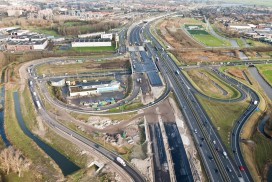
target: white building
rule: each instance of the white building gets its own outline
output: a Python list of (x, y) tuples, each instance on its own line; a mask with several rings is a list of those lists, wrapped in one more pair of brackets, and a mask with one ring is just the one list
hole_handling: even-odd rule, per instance
[(71, 41), (71, 46), (74, 47), (105, 47), (112, 46), (111, 39), (77, 39), (72, 42)]
[(69, 86), (69, 94), (71, 97), (78, 96), (87, 96), (93, 94), (103, 93), (106, 92), (110, 92), (119, 90), (120, 86), (120, 82), (107, 80), (108, 81), (91, 82), (81, 83), (77, 83), (77, 85), (75, 86)]
[(52, 79), (50, 80), (51, 86), (53, 86), (60, 87), (65, 86), (65, 79), (63, 78), (54, 78), (56, 79)]

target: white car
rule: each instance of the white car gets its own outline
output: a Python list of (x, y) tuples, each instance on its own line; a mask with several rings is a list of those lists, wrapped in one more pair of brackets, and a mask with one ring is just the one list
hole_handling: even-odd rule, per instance
[(195, 128), (194, 132), (197, 134), (197, 130)]

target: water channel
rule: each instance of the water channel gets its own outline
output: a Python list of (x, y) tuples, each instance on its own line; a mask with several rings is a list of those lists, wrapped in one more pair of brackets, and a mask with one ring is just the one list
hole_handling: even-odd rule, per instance
[(15, 109), (17, 119), (20, 126), (20, 127), (24, 133), (26, 135), (34, 141), (45, 153), (53, 159), (60, 168), (65, 176), (71, 174), (76, 171), (80, 169), (78, 166), (69, 160), (64, 156), (56, 150), (50, 146), (45, 143), (32, 133), (31, 132), (26, 126), (23, 119), (20, 108), (20, 105), (18, 92), (14, 92), (13, 94)]
[(257, 69), (258, 68), (253, 67), (249, 67), (248, 69), (250, 73), (256, 80), (263, 89), (266, 94), (269, 98), (271, 101), (272, 99), (272, 90), (271, 86), (267, 83), (259, 73)]
[(1, 107), (2, 107), (0, 111), (0, 134), (3, 141), (6, 147), (10, 146), (10, 143), (6, 136), (6, 134), (4, 128), (4, 107), (5, 89), (3, 85), (0, 89), (1, 89), (0, 100)]

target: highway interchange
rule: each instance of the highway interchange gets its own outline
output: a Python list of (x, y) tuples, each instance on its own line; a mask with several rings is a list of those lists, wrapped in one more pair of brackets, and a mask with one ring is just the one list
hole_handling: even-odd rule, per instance
[[(130, 46), (145, 46), (148, 56), (152, 56), (153, 60), (158, 59), (156, 65), (162, 76), (166, 85), (166, 92), (159, 98), (155, 102), (141, 108), (142, 109), (156, 104), (166, 98), (171, 88), (175, 96), (194, 138), (195, 143), (209, 180), (210, 181), (253, 181), (249, 171), (246, 166), (240, 148), (240, 133), (244, 124), (258, 106), (252, 103), (255, 101), (260, 101), (259, 97), (251, 88), (224, 74), (215, 69), (212, 70), (223, 80), (233, 86), (241, 93), (239, 98), (228, 100), (224, 100), (209, 98), (222, 102), (235, 102), (243, 100), (249, 97), (251, 101), (247, 109), (239, 119), (235, 122), (231, 137), (231, 147), (234, 153), (230, 155), (222, 142), (216, 130), (212, 124), (206, 113), (194, 95), (198, 94), (208, 98), (207, 96), (195, 89), (179, 68), (156, 39), (150, 32), (150, 23), (140, 23), (133, 28), (128, 36)], [(43, 105), (39, 113), (46, 121), (51, 128), (58, 132), (60, 131), (67, 134), (75, 139), (96, 150), (113, 161), (129, 174), (134, 181), (145, 181), (138, 171), (129, 165), (125, 167), (121, 165), (115, 160), (117, 156), (114, 152), (109, 151), (82, 136), (58, 122), (49, 115)], [(34, 86), (30, 86), (31, 92), (41, 89), (44, 95), (49, 102), (60, 108), (66, 109), (80, 113), (92, 113), (92, 111), (71, 107), (54, 100), (48, 94), (44, 85), (46, 78), (37, 78), (35, 72), (35, 68), (31, 74), (29, 80), (35, 82)], [(126, 31), (122, 30), (119, 37), (121, 45), (119, 49), (120, 54), (125, 53), (127, 48), (125, 44)], [(132, 98), (137, 96), (139, 92), (139, 85), (137, 88), (137, 83), (134, 83)], [(244, 166), (245, 171), (240, 171), (238, 166)], [(44, 62), (34, 65), (34, 68), (40, 64), (44, 64)], [(37, 98), (42, 103), (42, 97)], [(79, 75), (66, 75), (70, 77)], [(128, 74), (124, 70), (122, 74)], [(223, 155), (224, 151), (228, 155)], [(106, 73), (110, 75), (115, 73)], [(232, 159), (231, 155), (235, 156)]]

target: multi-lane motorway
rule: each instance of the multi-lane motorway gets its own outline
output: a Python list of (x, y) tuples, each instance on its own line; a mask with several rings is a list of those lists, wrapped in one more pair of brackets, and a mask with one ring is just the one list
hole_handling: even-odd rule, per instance
[[(239, 134), (243, 125), (250, 116), (257, 106), (253, 104), (255, 100), (259, 102), (259, 99), (255, 92), (248, 87), (231, 78), (227, 78), (226, 82), (235, 85), (239, 85), (236, 87), (241, 93), (239, 100), (245, 98), (246, 90), (251, 99), (251, 103), (241, 118), (236, 122), (231, 139), (232, 143), (232, 147), (235, 153), (233, 161), (219, 137), (217, 133), (203, 109), (196, 99), (192, 90), (195, 90), (181, 72), (177, 72), (179, 69), (175, 63), (168, 55), (152, 35), (149, 31), (149, 25), (145, 25), (146, 27), (145, 31), (158, 51), (163, 64), (166, 64), (163, 68), (167, 69), (167, 76), (172, 84), (173, 90), (192, 131), (196, 142), (198, 144), (198, 148), (207, 173), (211, 181), (252, 181), (250, 174), (246, 167), (240, 150), (239, 141), (240, 139)], [(246, 171), (239, 171), (239, 166), (243, 166)]]
[[(244, 161), (240, 148), (240, 134), (242, 127), (257, 107), (258, 106), (252, 103), (256, 100), (259, 104), (259, 97), (254, 91), (247, 86), (240, 83), (236, 80), (225, 75), (217, 70), (212, 70), (226, 82), (233, 85), (241, 94), (240, 97), (232, 100), (228, 100), (228, 102), (236, 102), (249, 97), (251, 98), (251, 103), (243, 114), (234, 125), (233, 131), (231, 135), (231, 147), (233, 151), (233, 159), (229, 154), (222, 142), (216, 130), (210, 121), (206, 113), (194, 95), (197, 94), (207, 97), (195, 89), (179, 68), (151, 33), (149, 32), (150, 24), (144, 24), (142, 23), (131, 29), (129, 40), (130, 45), (138, 46), (142, 45), (147, 48), (148, 55), (153, 57), (163, 77), (166, 84), (168, 85), (166, 90), (169, 92), (169, 84), (174, 93), (191, 131), (206, 172), (210, 181), (253, 181)], [(93, 148), (113, 161), (121, 167), (132, 177), (134, 181), (144, 181), (141, 175), (128, 165), (125, 167), (121, 165), (115, 160), (117, 156), (115, 153), (111, 152), (96, 144), (59, 123), (50, 117), (43, 106), (39, 111), (39, 112), (46, 120), (51, 127), (67, 134), (81, 142)], [(119, 49), (120, 54), (126, 52), (126, 47), (124, 41), (126, 31), (122, 30), (120, 34), (121, 44), (122, 45)], [(146, 36), (152, 41), (152, 44), (142, 39)], [(60, 105), (55, 102), (51, 102), (61, 108), (67, 108), (67, 106)], [(74, 108), (69, 109), (79, 112), (86, 112), (86, 111)], [(34, 82), (36, 75), (32, 74), (30, 79)], [(245, 171), (240, 171), (239, 169), (240, 165), (244, 167)], [(164, 98), (165, 94), (156, 101), (158, 102)], [(225, 100), (216, 99), (222, 102)], [(149, 106), (155, 104), (156, 102), (149, 105)], [(34, 91), (34, 87), (30, 89)], [(145, 35), (143, 33), (145, 30)]]

